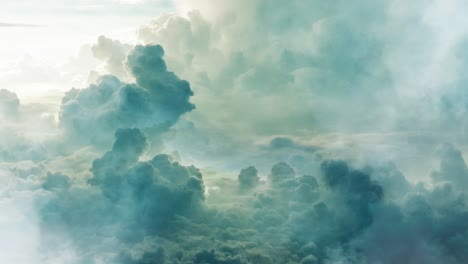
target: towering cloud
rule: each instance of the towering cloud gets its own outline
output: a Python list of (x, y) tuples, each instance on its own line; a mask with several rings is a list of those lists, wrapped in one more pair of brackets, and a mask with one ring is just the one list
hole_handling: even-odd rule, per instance
[(161, 46), (157, 45), (137, 46), (128, 54), (127, 65), (136, 80), (135, 84), (124, 83), (114, 76), (102, 76), (98, 82), (85, 89), (73, 89), (66, 93), (63, 99), (60, 114), (60, 124), (73, 138), (96, 144), (109, 144), (109, 135), (119, 128), (159, 129), (163, 131), (175, 123), (181, 115), (196, 108), (189, 100), (193, 93), (188, 82), (180, 79), (173, 73), (168, 71), (163, 58), (164, 52)]
[[(57, 174), (48, 174), (42, 186), (50, 197), (48, 203), (40, 210), (43, 231), (47, 233), (44, 237), (46, 243), (60, 243), (60, 239), (70, 238), (77, 255), (70, 263), (96, 263), (100, 257), (107, 261), (114, 261), (118, 258), (128, 256), (128, 260), (121, 263), (133, 263), (133, 250), (145, 250), (144, 258), (158, 259), (160, 254), (157, 248), (138, 249), (140, 244), (156, 236), (165, 236), (171, 229), (176, 217), (188, 216), (193, 211), (198, 211), (204, 198), (204, 186), (202, 176), (199, 170), (193, 166), (185, 167), (171, 160), (168, 155), (157, 155), (153, 159), (143, 162), (138, 160), (149, 143), (139, 129), (119, 129), (115, 135), (116, 139), (111, 151), (94, 161), (91, 169), (92, 175), (85, 185), (75, 183), (71, 186), (68, 176)], [(65, 254), (60, 250), (68, 250), (57, 245), (56, 255)], [(93, 238), (86, 236), (94, 233), (98, 236)]]

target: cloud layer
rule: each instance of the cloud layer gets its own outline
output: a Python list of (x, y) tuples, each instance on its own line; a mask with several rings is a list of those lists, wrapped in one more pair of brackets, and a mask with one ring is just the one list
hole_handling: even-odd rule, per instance
[(463, 24), (466, 7), (461, 1), (445, 2), (361, 1), (354, 3), (343, 1), (250, 1), (176, 0), (177, 10), (199, 9), (182, 15), (162, 15), (137, 31), (142, 44), (133, 45), (102, 36), (88, 50), (104, 63), (107, 75), (91, 74), (92, 85), (67, 91), (56, 108), (44, 103), (26, 103), (10, 90), (0, 89), (0, 207), (6, 216), (0, 218), (0, 231), (7, 230), (0, 242), (7, 249), (0, 256), (1, 263), (140, 264), (196, 264), (299, 263), (303, 264), (374, 263), (461, 263), (468, 258), (468, 202), (467, 198), (468, 170), (464, 157), (465, 148), (466, 107), (464, 85), (466, 30), (456, 23)]

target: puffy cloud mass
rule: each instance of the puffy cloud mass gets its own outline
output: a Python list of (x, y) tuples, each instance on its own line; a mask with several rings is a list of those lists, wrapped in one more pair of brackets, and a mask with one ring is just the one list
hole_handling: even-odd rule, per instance
[[(409, 182), (394, 165), (370, 165), (359, 167), (343, 160), (322, 159), (315, 172), (295, 170), (285, 162), (274, 164), (268, 177), (262, 179), (254, 165), (241, 170), (238, 178), (227, 176), (203, 176), (200, 170), (192, 166), (183, 166), (168, 155), (160, 154), (148, 159), (142, 159), (148, 146), (146, 136), (138, 129), (121, 129), (116, 132), (113, 148), (91, 164), (91, 176), (84, 182), (59, 173), (46, 173), (42, 170), (29, 170), (39, 178), (37, 188), (42, 189), (46, 198), (40, 207), (41, 238), (44, 245), (53, 245), (45, 251), (46, 258), (69, 255), (68, 263), (167, 263), (462, 263), (467, 256), (466, 241), (468, 207), (465, 189), (460, 187), (459, 180), (441, 172), (430, 184)], [(449, 151), (456, 154), (440, 156), (441, 170), (456, 170), (461, 165), (466, 166), (463, 158), (452, 146)]]
[(464, 52), (468, 31), (464, 28), (466, 5), (458, 1), (405, 2), (397, 0), (373, 1), (251, 1), (175, 0), (175, 8), (186, 13), (163, 15), (138, 30), (139, 44), (133, 45), (102, 36), (88, 50), (104, 64), (107, 72), (87, 87), (69, 89), (58, 103), (29, 103), (8, 90), (0, 90), (0, 234), (0, 263), (141, 264), (302, 264), (433, 263), (462, 264), (468, 259), (468, 168), (465, 161), (466, 146), (465, 129), (467, 104), (464, 90), (466, 58)]
[(73, 89), (66, 93), (62, 100), (60, 115), (60, 125), (74, 138), (97, 144), (109, 143), (109, 135), (119, 128), (159, 129), (163, 131), (175, 123), (181, 115), (196, 108), (189, 100), (193, 94), (189, 82), (180, 79), (172, 72), (168, 71), (163, 59), (164, 51), (160, 45), (152, 45), (144, 46), (138, 45), (130, 53), (127, 58), (127, 65), (131, 73), (136, 78), (136, 83), (124, 83), (116, 77), (111, 75), (103, 76), (96, 83), (85, 89)]
[[(139, 129), (119, 129), (115, 134), (116, 139), (111, 150), (93, 162), (91, 170), (92, 174), (85, 184), (70, 184), (71, 180), (65, 175), (48, 173), (42, 186), (49, 196), (48, 200), (40, 210), (42, 230), (47, 233), (44, 243), (52, 243), (58, 247), (55, 255), (66, 254), (60, 250), (70, 250), (60, 246), (61, 238), (69, 238), (76, 251), (76, 256), (69, 263), (96, 263), (99, 258), (116, 263), (138, 263), (133, 258), (152, 258), (159, 259), (159, 249), (151, 247), (139, 249), (146, 239), (167, 233), (177, 217), (187, 216), (200, 207), (204, 199), (204, 188), (202, 175), (198, 169), (192, 166), (185, 167), (174, 161), (167, 155), (158, 155), (147, 161), (138, 161), (148, 145), (146, 138)], [(133, 256), (132, 251), (143, 250), (144, 256)], [(126, 260), (116, 261), (121, 258)], [(94, 233), (94, 238), (90, 237)]]
[(259, 178), (257, 174), (257, 169), (253, 166), (249, 166), (249, 167), (242, 169), (239, 175), (238, 174), (238, 179), (240, 187), (245, 188), (250, 188), (254, 187), (258, 184), (260, 179)]
[[(193, 99), (199, 110), (183, 117), (196, 125), (189, 132), (179, 131), (174, 140), (177, 147), (198, 151), (198, 145), (188, 147), (182, 138), (188, 134), (192, 137), (197, 133), (211, 138), (202, 154), (211, 160), (231, 156), (231, 146), (242, 145), (248, 153), (247, 147), (267, 137), (313, 139), (327, 133), (359, 134), (376, 133), (416, 133), (419, 141), (408, 151), (419, 151), (418, 156), (426, 153), (425, 137), (435, 141), (432, 147), (446, 141), (464, 144), (466, 104), (464, 88), (466, 84), (464, 69), (467, 64), (464, 50), (468, 31), (460, 25), (466, 22), (463, 14), (468, 6), (460, 1), (438, 1), (407, 3), (398, 0), (349, 2), (345, 1), (291, 1), (287, 2), (258, 0), (230, 2), (226, 1), (198, 0), (194, 1), (176, 0), (179, 14), (160, 16), (139, 30), (139, 37), (143, 43), (158, 43), (164, 46), (172, 69), (192, 83), (197, 89), (197, 94)], [(353, 140), (356, 147), (365, 147), (357, 140)]]

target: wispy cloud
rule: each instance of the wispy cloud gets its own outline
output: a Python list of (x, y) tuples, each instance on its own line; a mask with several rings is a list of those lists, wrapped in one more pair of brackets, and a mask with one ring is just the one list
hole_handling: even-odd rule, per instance
[(15, 23), (4, 23), (0, 22), (0, 27), (40, 27), (40, 25), (32, 24)]

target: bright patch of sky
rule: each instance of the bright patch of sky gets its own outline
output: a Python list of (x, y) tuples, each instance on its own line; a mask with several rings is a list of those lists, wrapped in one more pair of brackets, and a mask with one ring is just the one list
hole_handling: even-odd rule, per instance
[[(123, 41), (132, 43), (136, 41), (135, 29), (163, 13), (172, 11), (172, 3), (167, 0), (49, 0), (40, 1), (20, 0), (0, 0), (0, 59), (0, 88), (7, 89), (14, 91), (21, 97), (34, 97), (50, 91), (65, 91), (74, 86), (83, 85), (94, 65), (85, 46), (96, 42), (97, 38), (102, 35)], [(67, 66), (72, 58), (74, 62), (72, 68)], [(25, 80), (26, 73), (32, 77)]]

